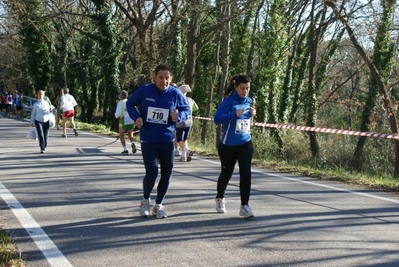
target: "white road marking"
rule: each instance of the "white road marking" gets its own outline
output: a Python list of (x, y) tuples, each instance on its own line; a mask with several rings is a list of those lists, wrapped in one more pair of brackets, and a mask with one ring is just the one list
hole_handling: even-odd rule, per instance
[(51, 266), (60, 267), (74, 267), (71, 264), (39, 225), (27, 211), (18, 201), (4, 185), (0, 181), (0, 196), (10, 208), (11, 210), (35, 243), (43, 254)]

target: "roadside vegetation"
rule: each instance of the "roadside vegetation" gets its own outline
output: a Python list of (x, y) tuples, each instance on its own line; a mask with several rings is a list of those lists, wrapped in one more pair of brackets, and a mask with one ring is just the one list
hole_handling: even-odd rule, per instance
[[(353, 136), (333, 134), (321, 134), (318, 136), (320, 144), (323, 148), (321, 157), (314, 159), (308, 149), (307, 134), (304, 132), (292, 130), (282, 130), (281, 135), (284, 139), (285, 146), (282, 152), (270, 134), (270, 129), (257, 127), (253, 127), (254, 156), (253, 165), (271, 170), (308, 176), (326, 180), (333, 180), (371, 189), (381, 190), (390, 192), (399, 193), (399, 179), (393, 178), (393, 171), (391, 167), (394, 161), (394, 141), (390, 139), (370, 138), (365, 147), (366, 155), (365, 159), (366, 163), (362, 171), (351, 170), (351, 156), (349, 148), (357, 142), (357, 137)], [(213, 157), (217, 157), (216, 140), (216, 127), (213, 122), (208, 122), (207, 126), (209, 134), (204, 145), (201, 141), (201, 127), (204, 121), (196, 119), (194, 122), (194, 126), (188, 141), (191, 148), (198, 154)], [(89, 124), (81, 122), (77, 122), (78, 128), (84, 130), (118, 138), (117, 132), (110, 131), (108, 126), (97, 124)], [(136, 134), (134, 139), (138, 140), (138, 134)]]
[(1, 224), (0, 227), (0, 267), (23, 267), (27, 266), (21, 255), (17, 250), (15, 246), (14, 245), (12, 237), (10, 237), (3, 228)]

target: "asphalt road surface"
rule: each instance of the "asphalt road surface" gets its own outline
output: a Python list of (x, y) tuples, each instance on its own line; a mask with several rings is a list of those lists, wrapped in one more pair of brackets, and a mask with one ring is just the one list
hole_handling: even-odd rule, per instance
[[(0, 118), (0, 212), (1, 222), (14, 237), (16, 244), (30, 267), (63, 266), (85, 267), (90, 266), (248, 266), (399, 266), (399, 195), (355, 187), (335, 182), (253, 168), (252, 191), (250, 205), (256, 217), (250, 220), (238, 217), (239, 207), (238, 175), (236, 170), (226, 192), (227, 214), (217, 214), (215, 209), (216, 182), (220, 168), (218, 159), (195, 155), (190, 163), (181, 163), (176, 159), (171, 186), (164, 202), (167, 219), (140, 218), (138, 209), (142, 194), (142, 179), (144, 174), (140, 145), (137, 154), (121, 155), (122, 148), (118, 140), (84, 132), (74, 138), (71, 128), (67, 139), (61, 138), (61, 131), (52, 128), (46, 154), (40, 154), (37, 142), (25, 138), (30, 126), (28, 120), (20, 121), (8, 118)], [(151, 196), (155, 198), (156, 186)]]

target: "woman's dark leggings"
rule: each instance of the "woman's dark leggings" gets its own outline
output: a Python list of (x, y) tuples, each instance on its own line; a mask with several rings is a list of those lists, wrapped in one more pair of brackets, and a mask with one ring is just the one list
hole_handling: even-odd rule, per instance
[(238, 162), (239, 166), (240, 185), (241, 205), (248, 205), (250, 195), (251, 185), (251, 165), (253, 154), (253, 145), (252, 140), (246, 143), (238, 146), (231, 146), (225, 145), (219, 142), (218, 148), (218, 152), (221, 163), (221, 172), (218, 179), (217, 186), (217, 198), (224, 198), (224, 194), (228, 184), (232, 176), (234, 169), (236, 161)]

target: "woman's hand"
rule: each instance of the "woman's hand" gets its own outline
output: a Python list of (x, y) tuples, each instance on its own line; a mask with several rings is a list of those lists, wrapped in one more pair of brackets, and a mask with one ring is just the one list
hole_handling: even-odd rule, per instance
[(239, 117), (243, 115), (245, 110), (243, 107), (242, 109), (238, 109), (236, 112), (236, 116)]

